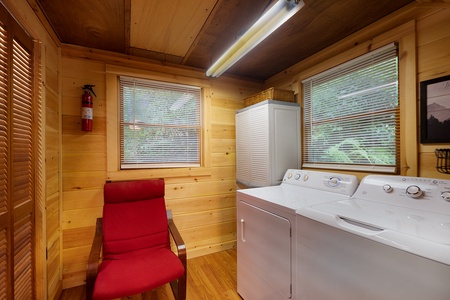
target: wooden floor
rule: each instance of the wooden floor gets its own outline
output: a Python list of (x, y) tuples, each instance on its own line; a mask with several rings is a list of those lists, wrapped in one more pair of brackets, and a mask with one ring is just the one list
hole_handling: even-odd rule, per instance
[[(233, 249), (187, 260), (187, 300), (201, 300), (205, 299), (212, 300), (234, 299), (239, 300), (243, 299), (237, 294), (236, 285), (236, 250)], [(146, 300), (174, 300), (169, 284), (156, 290), (139, 295), (123, 298), (121, 299)], [(63, 291), (60, 300), (81, 300), (85, 299), (85, 286), (80, 286)]]

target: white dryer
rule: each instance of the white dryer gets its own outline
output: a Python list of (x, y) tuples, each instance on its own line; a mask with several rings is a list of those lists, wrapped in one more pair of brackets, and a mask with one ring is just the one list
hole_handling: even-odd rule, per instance
[(450, 180), (397, 176), (370, 175), (363, 179), (354, 195), (350, 199), (300, 208), (297, 223), (297, 279), (299, 283), (297, 290), (297, 299), (314, 300), (398, 300), (402, 299), (415, 300), (450, 300)]
[(355, 176), (342, 174), (290, 169), (286, 172), (281, 185), (240, 190), (237, 191), (237, 288), (238, 292), (244, 300), (269, 300), (294, 299), (296, 287), (295, 271), (296, 259), (296, 211), (302, 207), (342, 199), (348, 199), (356, 189), (358, 181)]

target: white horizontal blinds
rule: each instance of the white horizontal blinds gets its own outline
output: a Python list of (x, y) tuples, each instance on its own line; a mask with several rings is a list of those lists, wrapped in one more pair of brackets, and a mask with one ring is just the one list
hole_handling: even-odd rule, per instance
[(315, 76), (304, 81), (304, 118), (305, 122), (304, 139), (304, 165), (310, 167), (321, 167), (391, 172), (395, 172), (398, 164), (399, 143), (398, 66), (397, 48), (395, 44), (391, 44)]
[(201, 89), (197, 87), (125, 77), (120, 77), (120, 144), (121, 152), (120, 156), (122, 169), (138, 168), (200, 166), (201, 131)]

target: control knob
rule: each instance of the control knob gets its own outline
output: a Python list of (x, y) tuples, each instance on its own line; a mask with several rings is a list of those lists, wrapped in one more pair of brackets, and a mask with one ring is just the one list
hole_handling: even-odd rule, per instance
[(441, 191), (441, 196), (445, 201), (450, 202), (450, 191), (443, 191), (442, 193)]
[(337, 187), (340, 183), (340, 179), (337, 177), (331, 177), (331, 179), (330, 177), (328, 181), (329, 185), (329, 186), (333, 187)]
[(388, 184), (386, 184), (382, 186), (383, 190), (387, 193), (391, 193), (393, 190), (392, 186)]
[(423, 195), (423, 191), (419, 187), (415, 185), (411, 185), (406, 188), (406, 193), (408, 197), (413, 198), (418, 198), (422, 196)]

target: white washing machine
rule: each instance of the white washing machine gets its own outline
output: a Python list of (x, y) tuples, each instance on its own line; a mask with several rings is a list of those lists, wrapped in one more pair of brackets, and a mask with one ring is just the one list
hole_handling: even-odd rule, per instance
[(281, 185), (239, 190), (237, 192), (237, 289), (242, 298), (246, 300), (271, 300), (294, 299), (296, 287), (295, 272), (296, 258), (295, 254), (296, 238), (296, 210), (302, 207), (350, 197), (356, 189), (358, 182), (356, 176), (340, 174), (290, 169), (286, 172)]
[(450, 180), (445, 180), (413, 177), (369, 175), (363, 179), (354, 195), (350, 199), (300, 208), (297, 223), (297, 299), (314, 300), (425, 300), (450, 300)]

